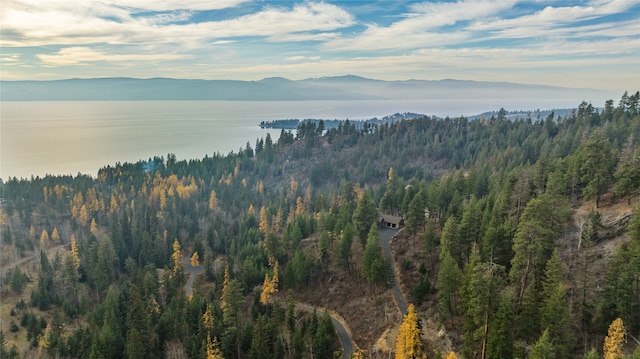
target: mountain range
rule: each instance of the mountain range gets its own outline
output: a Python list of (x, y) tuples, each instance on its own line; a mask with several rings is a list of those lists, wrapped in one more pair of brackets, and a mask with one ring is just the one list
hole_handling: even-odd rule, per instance
[(165, 78), (154, 78), (144, 79), (119, 77), (36, 81), (0, 81), (0, 100), (5, 101), (119, 100), (222, 100), (245, 101), (291, 101), (314, 100), (408, 100), (431, 99), (481, 99), (485, 98), (498, 99), (564, 99), (591, 100), (598, 104), (603, 99), (620, 95), (597, 89), (575, 88), (502, 82), (484, 82), (446, 79), (442, 80), (419, 80), (385, 81), (347, 75), (343, 76), (291, 80), (279, 77), (267, 78), (257, 81), (179, 79)]

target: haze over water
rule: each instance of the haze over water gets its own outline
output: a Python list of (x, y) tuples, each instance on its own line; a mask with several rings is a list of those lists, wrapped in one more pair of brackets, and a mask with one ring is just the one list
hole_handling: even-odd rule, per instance
[(34, 176), (75, 174), (82, 173), (95, 176), (99, 168), (119, 162), (131, 162), (174, 153), (178, 159), (199, 159), (217, 152), (225, 154), (245, 147), (248, 141), (255, 148), (256, 139), (270, 133), (275, 142), (278, 138), (281, 130), (265, 130), (258, 127), (261, 121), (295, 118), (350, 119), (366, 119), (385, 116), (400, 112), (411, 112), (442, 116), (472, 115), (505, 107), (509, 110), (527, 110), (575, 107), (578, 103), (568, 103), (564, 100), (550, 100), (543, 103), (532, 103), (497, 100), (473, 100), (453, 99), (432, 101), (186, 101), (52, 101), (0, 102), (0, 178), (6, 181), (9, 177), (28, 178)]

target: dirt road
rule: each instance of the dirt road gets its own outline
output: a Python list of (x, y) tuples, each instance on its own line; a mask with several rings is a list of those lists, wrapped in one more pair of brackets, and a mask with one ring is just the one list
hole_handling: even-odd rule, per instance
[[(343, 359), (350, 359), (353, 351), (353, 343), (351, 338), (349, 334), (349, 330), (345, 327), (346, 325), (341, 318), (338, 318), (335, 314), (330, 311), (327, 311), (332, 321), (334, 327), (339, 337), (343, 350)], [(298, 303), (296, 306), (297, 309), (309, 312), (313, 312), (314, 308), (316, 309), (316, 312), (319, 316), (323, 314), (326, 308), (315, 307), (310, 305)]]
[(194, 280), (196, 276), (204, 271), (204, 267), (201, 265), (197, 267), (192, 266), (188, 257), (184, 257), (184, 265), (185, 273), (189, 276), (185, 285), (185, 291), (187, 296), (191, 296), (193, 291), (192, 289)]
[(395, 268), (393, 260), (391, 254), (389, 246), (389, 242), (397, 232), (396, 230), (385, 228), (380, 230), (381, 241), (382, 243), (382, 248), (386, 258), (390, 265), (391, 271), (390, 280), (391, 280), (393, 296), (396, 303), (403, 316), (407, 313), (408, 306), (401, 293), (397, 283), (398, 283), (395, 272), (394, 268)]

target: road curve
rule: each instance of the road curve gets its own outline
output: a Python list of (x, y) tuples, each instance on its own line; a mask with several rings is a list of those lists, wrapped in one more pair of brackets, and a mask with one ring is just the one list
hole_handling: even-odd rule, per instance
[[(343, 326), (342, 320), (333, 313), (327, 309), (327, 311), (332, 321), (334, 327), (339, 337), (343, 350), (343, 359), (350, 359), (352, 354), (354, 345), (351, 338), (349, 334), (349, 330), (345, 327), (346, 323), (345, 322)], [(325, 308), (311, 306), (306, 304), (296, 303), (296, 309), (309, 312), (313, 312), (315, 307), (317, 315), (324, 314)]]
[(408, 306), (401, 293), (398, 285), (395, 273), (393, 261), (390, 250), (389, 246), (389, 242), (398, 231), (392, 229), (386, 228), (382, 228), (380, 231), (381, 242), (382, 244), (382, 248), (386, 258), (389, 263), (391, 272), (390, 279), (392, 286), (392, 290), (395, 301), (397, 305), (403, 316), (407, 314)]
[(183, 262), (184, 264), (185, 273), (188, 274), (187, 281), (185, 285), (185, 291), (187, 296), (192, 295), (192, 289), (194, 280), (196, 276), (204, 271), (204, 267), (201, 265), (197, 267), (193, 267), (190, 262), (189, 258), (185, 257)]

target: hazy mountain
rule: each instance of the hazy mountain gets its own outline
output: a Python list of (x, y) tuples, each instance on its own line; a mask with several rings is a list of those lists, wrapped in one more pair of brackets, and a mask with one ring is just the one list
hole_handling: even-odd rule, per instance
[(370, 100), (435, 99), (503, 99), (524, 98), (547, 99), (591, 99), (599, 104), (603, 99), (619, 95), (593, 89), (583, 89), (499, 82), (485, 82), (450, 80), (429, 81), (425, 80), (384, 81), (348, 75), (344, 76), (316, 78), (294, 81), (279, 77), (269, 78), (258, 81), (212, 80), (197, 80), (158, 78), (145, 79), (127, 78), (109, 78), (75, 79), (44, 81), (0, 81), (0, 100), (7, 101), (53, 100), (242, 100), (279, 100), (286, 101), (309, 100)]

